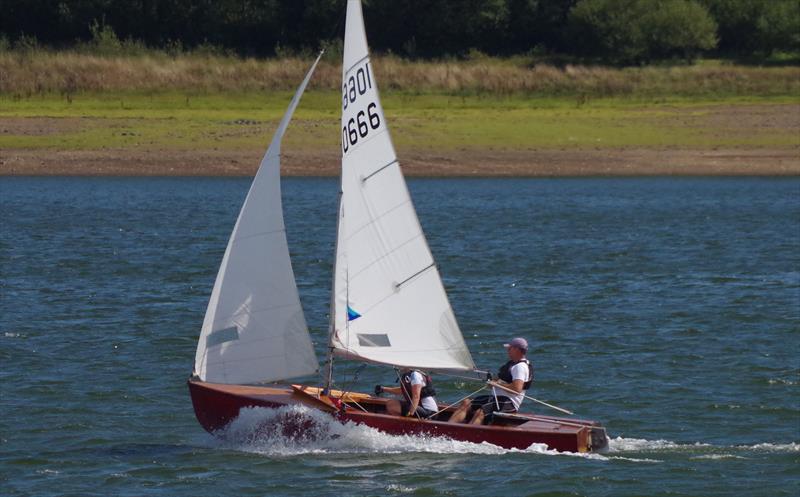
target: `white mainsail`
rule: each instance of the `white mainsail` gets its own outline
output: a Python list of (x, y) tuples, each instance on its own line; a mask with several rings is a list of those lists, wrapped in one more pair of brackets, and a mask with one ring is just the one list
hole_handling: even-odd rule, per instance
[(331, 345), (337, 355), (379, 363), (428, 369), (473, 370), (474, 363), (463, 339), (420, 225), (395, 154), (378, 94), (375, 78), (370, 63), (360, 0), (348, 0), (344, 52), (342, 98), (342, 159), (341, 192), (335, 264)]
[(320, 54), (301, 83), (278, 127), (256, 174), (228, 243), (212, 292), (204, 320), (195, 358), (195, 374), (203, 381), (236, 384), (266, 382), (313, 374), (319, 366), (310, 338), (297, 290), (288, 250), (283, 217), (280, 183), (280, 155), (281, 141), (297, 105), (320, 59)]

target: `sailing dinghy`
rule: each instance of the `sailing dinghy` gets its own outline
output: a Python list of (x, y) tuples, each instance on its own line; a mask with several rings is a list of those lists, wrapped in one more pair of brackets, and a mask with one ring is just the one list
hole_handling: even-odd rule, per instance
[[(317, 58), (296, 92), (259, 167), (231, 235), (211, 295), (196, 352), (194, 372), (188, 383), (196, 416), (202, 427), (213, 433), (231, 423), (244, 408), (301, 405), (326, 412), (339, 421), (361, 423), (390, 434), (421, 434), (522, 449), (538, 443), (560, 451), (583, 452), (601, 450), (607, 446), (606, 430), (595, 421), (517, 413), (495, 416), (490, 425), (453, 424), (446, 421), (457, 406), (445, 406), (432, 420), (387, 415), (385, 398), (332, 389), (334, 357), (403, 368), (472, 372), (476, 369), (456, 320), (409, 195), (388, 130), (368, 52), (360, 0), (347, 1), (342, 88), (342, 158), (341, 187), (330, 314), (329, 355), (323, 377), (324, 386), (280, 385), (275, 382), (316, 374), (319, 368), (298, 295), (286, 239), (280, 192), (280, 151), (283, 134), (321, 56)], [(302, 420), (296, 420), (293, 432), (305, 430)]]

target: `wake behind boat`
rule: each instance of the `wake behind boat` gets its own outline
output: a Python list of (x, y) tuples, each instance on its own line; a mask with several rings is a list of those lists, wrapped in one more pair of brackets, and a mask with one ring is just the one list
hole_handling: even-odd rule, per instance
[[(320, 58), (315, 61), (294, 96), (261, 163), (238, 218), (219, 269), (202, 328), (189, 387), (196, 415), (204, 429), (213, 432), (233, 421), (245, 407), (277, 407), (300, 404), (326, 412), (341, 421), (362, 423), (390, 434), (425, 434), (472, 442), (488, 442), (506, 448), (525, 448), (536, 442), (557, 450), (580, 452), (600, 450), (607, 446), (606, 430), (597, 422), (517, 413), (495, 413), (489, 425), (467, 425), (447, 422), (456, 406), (446, 406), (429, 420), (388, 414), (386, 398), (334, 390), (334, 357), (402, 368), (472, 372), (476, 368), (456, 320), (406, 186), (387, 127), (369, 57), (360, 0), (348, 0), (345, 32), (342, 93), (342, 172), (330, 314), (329, 343), (323, 386), (269, 386), (265, 384), (314, 374), (320, 371), (299, 299), (286, 240), (280, 193), (280, 148), (283, 135)], [(300, 420), (294, 430), (304, 430)]]

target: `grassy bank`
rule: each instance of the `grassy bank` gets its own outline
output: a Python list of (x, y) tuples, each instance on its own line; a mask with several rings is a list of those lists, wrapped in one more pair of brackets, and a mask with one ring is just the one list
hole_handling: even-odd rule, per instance
[[(578, 149), (633, 147), (790, 147), (798, 144), (797, 123), (792, 118), (791, 99), (780, 97), (751, 99), (746, 103), (731, 99), (724, 101), (673, 99), (657, 103), (615, 99), (604, 99), (581, 102), (568, 98), (535, 99), (522, 96), (493, 97), (469, 96), (458, 97), (438, 94), (414, 95), (389, 92), (383, 96), (397, 146), (431, 150), (571, 148)], [(70, 101), (54, 94), (26, 99), (0, 98), (0, 119), (6, 123), (0, 130), (0, 148), (79, 150), (128, 148), (171, 149), (179, 150), (199, 147), (219, 150), (263, 147), (292, 96), (287, 91), (269, 93), (203, 94), (175, 93), (142, 94), (130, 92), (74, 95)], [(338, 93), (319, 90), (306, 93), (285, 140), (288, 147), (337, 151), (338, 147)], [(774, 125), (764, 127), (763, 119)]]
[[(636, 98), (684, 97), (705, 99), (750, 96), (787, 96), (800, 94), (800, 67), (760, 67), (733, 65), (711, 60), (689, 66), (615, 68), (594, 66), (572, 66), (558, 67), (533, 63), (532, 59), (521, 57), (510, 59), (478, 57), (467, 60), (437, 61), (411, 61), (391, 56), (374, 56), (373, 66), (382, 90), (411, 93), (441, 93), (451, 95), (491, 94), (496, 95), (522, 94), (539, 97)], [(244, 92), (290, 90), (295, 88), (310, 64), (310, 60), (293, 58), (275, 59), (246, 59), (208, 55), (181, 55), (97, 56), (71, 51), (56, 52), (37, 50), (0, 52), (0, 94), (20, 98), (49, 94), (67, 96), (88, 92)], [(341, 85), (340, 61), (333, 56), (321, 63), (311, 83), (311, 89), (336, 91)]]
[[(688, 67), (612, 68), (527, 66), (523, 60), (480, 59), (457, 62), (411, 62), (391, 57), (377, 57), (373, 63), (380, 82), (385, 110), (401, 155), (417, 174), (564, 174), (663, 174), (691, 174), (693, 165), (701, 164), (700, 172), (746, 174), (752, 164), (765, 174), (800, 174), (800, 67), (759, 68), (706, 63)], [(182, 56), (96, 57), (78, 53), (0, 52), (0, 174), (103, 174), (110, 163), (119, 165), (112, 174), (160, 174), (251, 174), (306, 67), (308, 59), (250, 60), (221, 57)], [(339, 151), (339, 64), (330, 60), (319, 67), (286, 135), (287, 170), (300, 174), (336, 174)]]

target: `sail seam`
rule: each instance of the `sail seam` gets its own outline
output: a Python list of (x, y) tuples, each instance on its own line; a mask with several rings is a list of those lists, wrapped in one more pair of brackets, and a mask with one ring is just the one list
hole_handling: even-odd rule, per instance
[(287, 304), (283, 304), (257, 309), (252, 309), (248, 306), (244, 307), (242, 312), (238, 312), (230, 315), (223, 318), (215, 319), (215, 322), (220, 321), (227, 321), (239, 316), (246, 315), (251, 315), (265, 312), (277, 309), (285, 308), (290, 307), (296, 307), (301, 308), (302, 306), (297, 303), (289, 303)]
[[(474, 366), (469, 368), (461, 366), (447, 365), (443, 364), (439, 365), (423, 364), (410, 364), (403, 362), (390, 362), (389, 358), (383, 360), (365, 355), (354, 349), (341, 347), (336, 347), (336, 351), (352, 359), (360, 360), (376, 364), (381, 364), (397, 366), (404, 366), (416, 368), (436, 370), (462, 370), (467, 371), (474, 370)], [(425, 351), (445, 351), (454, 349), (425, 349)], [(418, 350), (413, 351), (403, 351), (404, 353), (413, 352), (421, 352)], [(394, 354), (394, 351), (385, 351), (390, 354)]]
[(349, 69), (346, 70), (344, 74), (344, 78), (346, 79), (347, 75), (357, 66), (363, 62), (365, 60), (369, 58), (369, 54), (367, 54), (352, 65), (351, 65)]
[[(253, 381), (249, 381), (246, 383), (264, 383), (287, 379), (303, 377), (316, 373), (318, 368), (314, 369), (304, 369), (288, 373), (291, 376), (285, 377), (281, 376), (280, 378), (270, 379), (261, 379)], [(258, 362), (262, 362), (271, 357), (284, 357), (282, 356), (266, 356), (264, 357), (257, 357), (242, 359), (238, 359), (234, 362), (238, 364)], [(208, 363), (217, 366), (222, 366), (223, 368), (231, 363), (231, 361), (224, 360), (220, 361), (215, 361)], [(226, 373), (224, 377), (234, 376)]]
[[(251, 351), (260, 349), (257, 344), (271, 341), (284, 335), (281, 333), (255, 338), (250, 337), (247, 339), (243, 339), (243, 345), (239, 345), (238, 347), (248, 347)], [(262, 349), (263, 351), (256, 352), (259, 355), (252, 355), (248, 357), (239, 357), (235, 360), (238, 362), (258, 359), (278, 357), (285, 358), (286, 354), (284, 350), (280, 349), (280, 350), (271, 351), (268, 349)], [(217, 355), (213, 356), (207, 352), (206, 356), (208, 364), (220, 364), (230, 360)], [(307, 343), (311, 344), (310, 337)]]
[(411, 203), (411, 199), (409, 198), (387, 210), (363, 225), (354, 230), (351, 234), (346, 237), (347, 241), (351, 240), (358, 234), (365, 229), (371, 226), (384, 217), (389, 214), (407, 204)]
[[(283, 350), (275, 353), (267, 355), (256, 355), (248, 357), (241, 357), (236, 359), (236, 362), (242, 362), (253, 361), (272, 358), (285, 358), (286, 356)], [(210, 360), (208, 364), (219, 364), (231, 361), (224, 358), (221, 358), (217, 360)], [(259, 341), (253, 341), (251, 342), (247, 342), (247, 345), (251, 346)], [(265, 340), (261, 340), (262, 342)], [(210, 359), (214, 359), (213, 357)]]
[(371, 262), (365, 266), (361, 268), (356, 272), (350, 276), (351, 281), (355, 280), (356, 277), (368, 269), (387, 257), (396, 252), (403, 247), (409, 244), (418, 239), (423, 235), (420, 232), (419, 234), (403, 242), (381, 256), (375, 259)]
[[(463, 348), (454, 347), (440, 348), (409, 349), (398, 349), (397, 347), (393, 347), (389, 350), (385, 349), (380, 353), (385, 355), (407, 353), (411, 352), (415, 352), (444, 351), (459, 350), (463, 350)], [(357, 352), (353, 349), (350, 348), (334, 347), (338, 350), (344, 350), (350, 352)]]
[(269, 235), (277, 233), (286, 232), (285, 228), (275, 230), (255, 233), (246, 236), (236, 237), (233, 241), (233, 243), (238, 243), (238, 242), (261, 236)]

